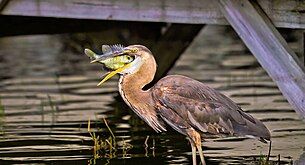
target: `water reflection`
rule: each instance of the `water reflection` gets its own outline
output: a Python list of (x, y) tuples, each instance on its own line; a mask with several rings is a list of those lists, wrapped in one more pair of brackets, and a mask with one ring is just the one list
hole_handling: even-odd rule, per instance
[[(157, 134), (133, 113), (118, 95), (117, 90), (117, 79), (112, 79), (100, 88), (95, 87), (101, 74), (99, 65), (89, 65), (89, 60), (81, 53), (77, 54), (66, 50), (62, 44), (60, 36), (54, 35), (10, 37), (0, 39), (0, 91), (1, 101), (5, 110), (0, 110), (0, 127), (3, 131), (0, 142), (0, 162), (9, 164), (18, 163), (46, 163), (85, 164), (89, 163), (104, 164), (187, 164), (191, 161), (190, 145), (185, 137), (171, 129), (167, 133)], [(277, 154), (281, 155), (282, 163), (287, 163), (298, 158), (305, 145), (305, 126), (281, 95), (276, 86), (259, 66), (254, 59), (241, 43), (225, 27), (208, 26), (200, 35), (177, 63), (171, 74), (178, 74), (187, 75), (205, 82), (209, 85), (220, 90), (242, 106), (245, 110), (263, 121), (272, 132), (273, 141), (272, 160), (277, 161)], [(263, 154), (267, 154), (268, 146), (252, 139), (242, 138), (229, 138), (225, 139), (208, 140), (203, 143), (208, 164), (251, 164)], [(130, 143), (133, 147), (128, 150), (119, 149), (113, 157), (101, 154), (100, 158), (95, 160), (92, 148), (94, 144), (88, 130), (88, 120), (91, 119), (91, 128), (102, 138), (106, 139), (111, 135), (103, 122), (102, 118), (106, 119), (120, 146), (124, 143)]]

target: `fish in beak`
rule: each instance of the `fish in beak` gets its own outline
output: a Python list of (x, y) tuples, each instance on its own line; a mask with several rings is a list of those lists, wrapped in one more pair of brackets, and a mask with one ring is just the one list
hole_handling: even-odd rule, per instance
[(92, 61), (89, 63), (95, 63), (97, 62), (103, 64), (106, 68), (110, 70), (109, 72), (104, 75), (102, 80), (96, 85), (99, 86), (106, 81), (118, 73), (119, 73), (130, 67), (130, 63), (134, 60), (134, 57), (127, 55), (132, 52), (130, 50), (125, 48), (121, 45), (115, 45), (111, 46), (107, 45), (102, 45), (102, 50), (103, 54), (100, 55), (95, 53), (89, 49), (85, 49), (85, 53)]

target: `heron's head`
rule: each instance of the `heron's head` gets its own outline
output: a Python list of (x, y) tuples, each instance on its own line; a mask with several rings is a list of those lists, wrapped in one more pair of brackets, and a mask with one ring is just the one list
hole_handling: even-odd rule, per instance
[(121, 46), (123, 45), (115, 45), (111, 46), (107, 45), (103, 45), (102, 48), (103, 54), (99, 55), (88, 49), (85, 49), (85, 54), (91, 58), (92, 59), (91, 63), (93, 63), (97, 62), (103, 64), (105, 69), (109, 70), (109, 71), (98, 85), (99, 86), (100, 85), (118, 73), (124, 75), (133, 74), (138, 71), (140, 67), (144, 64), (144, 62), (152, 59), (153, 60), (152, 54), (150, 50), (144, 46), (140, 45), (133, 45), (126, 47)]

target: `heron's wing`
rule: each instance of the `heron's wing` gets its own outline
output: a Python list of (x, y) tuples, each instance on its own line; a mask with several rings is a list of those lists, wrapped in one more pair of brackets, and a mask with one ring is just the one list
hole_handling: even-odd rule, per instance
[(159, 119), (156, 111), (152, 110), (151, 111), (151, 107), (145, 104), (141, 104), (140, 109), (139, 107), (135, 107), (132, 105), (127, 102), (129, 101), (125, 101), (137, 115), (138, 116), (143, 120), (152, 128), (157, 132), (159, 133), (165, 131), (166, 131), (166, 129), (163, 121)]
[[(203, 132), (207, 132), (216, 134), (221, 133), (225, 133), (241, 135), (251, 135), (268, 139), (270, 138), (270, 134), (266, 127), (261, 122), (250, 115), (243, 112), (240, 107), (227, 97), (224, 95), (198, 81), (182, 76), (167, 76), (159, 81), (153, 88), (153, 97), (160, 105), (173, 111), (188, 122), (192, 126)], [(159, 112), (162, 117), (162, 107)]]

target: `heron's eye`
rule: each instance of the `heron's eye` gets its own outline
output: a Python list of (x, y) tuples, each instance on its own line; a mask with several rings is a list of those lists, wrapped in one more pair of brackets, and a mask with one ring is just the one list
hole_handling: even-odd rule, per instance
[(134, 59), (130, 56), (127, 56), (127, 60), (130, 61)]
[(131, 48), (131, 52), (134, 53), (138, 52), (138, 49), (137, 48), (133, 48), (132, 50)]

